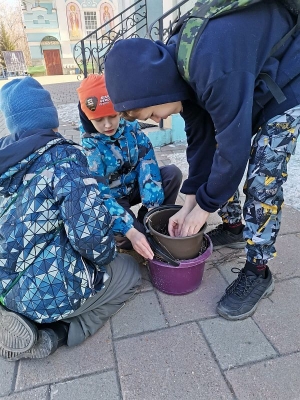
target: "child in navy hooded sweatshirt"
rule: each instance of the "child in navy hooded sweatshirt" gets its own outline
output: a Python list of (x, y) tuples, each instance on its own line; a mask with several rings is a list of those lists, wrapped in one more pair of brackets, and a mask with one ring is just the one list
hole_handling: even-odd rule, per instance
[[(151, 142), (141, 129), (137, 121), (129, 122), (120, 117), (120, 113), (115, 111), (106, 89), (104, 75), (92, 74), (83, 80), (77, 91), (79, 98), (79, 111), (81, 122), (81, 142), (85, 152), (91, 172), (97, 181), (101, 196), (104, 200), (106, 206), (113, 218), (113, 229), (118, 249), (129, 249), (133, 246), (136, 251), (146, 258), (151, 258), (153, 253), (144, 235), (145, 231), (143, 220), (145, 215), (151, 208), (165, 204), (174, 204), (182, 181), (182, 174), (179, 168), (173, 164), (159, 168)], [(136, 216), (130, 207), (142, 203)]]
[[(122, 112), (125, 117), (142, 119), (150, 118), (156, 121), (178, 111), (184, 119), (188, 144), (187, 155), (189, 174), (181, 189), (186, 195), (184, 206), (169, 222), (169, 233), (174, 236), (188, 236), (198, 231), (211, 213), (219, 209), (223, 223), (209, 233), (215, 247), (245, 247), (247, 260), (244, 267), (218, 303), (217, 310), (220, 315), (231, 320), (243, 319), (252, 315), (255, 311), (259, 301), (273, 292), (274, 284), (268, 261), (276, 255), (274, 244), (280, 228), (283, 194), (282, 184), (287, 180), (287, 164), (295, 149), (300, 123), (300, 34), (293, 35), (270, 57), (273, 48), (296, 24), (296, 17), (278, 1), (260, 2), (244, 9), (209, 21), (194, 48), (190, 60), (190, 78), (188, 82), (182, 78), (177, 67), (176, 47), (179, 34), (173, 34), (167, 45), (146, 39), (118, 40), (107, 56), (105, 66), (106, 82), (109, 94), (116, 110)], [(286, 99), (279, 104), (271, 94), (261, 73), (267, 75), (281, 88)], [(245, 228), (242, 223), (242, 211), (237, 190), (248, 161), (249, 165), (244, 191), (246, 198), (244, 209)]]
[(100, 195), (97, 183), (90, 172), (86, 159), (80, 147), (58, 133), (58, 115), (49, 93), (32, 77), (15, 79), (4, 85), (0, 92), (0, 105), (10, 134), (0, 139), (0, 356), (9, 361), (14, 361), (25, 358), (33, 359), (47, 357), (62, 345), (74, 346), (81, 343), (103, 326), (106, 321), (123, 306), (125, 301), (133, 295), (140, 283), (140, 273), (138, 264), (131, 256), (117, 253), (112, 229), (112, 219)]

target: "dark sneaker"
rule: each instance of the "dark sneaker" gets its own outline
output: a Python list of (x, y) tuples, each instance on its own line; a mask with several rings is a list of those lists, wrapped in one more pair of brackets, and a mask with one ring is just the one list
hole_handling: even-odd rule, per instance
[(214, 229), (207, 233), (211, 240), (213, 245), (213, 249), (216, 250), (225, 247), (227, 247), (235, 249), (241, 249), (245, 247), (246, 243), (244, 239), (243, 238), (243, 234), (242, 232), (238, 234), (234, 234), (229, 231), (225, 229), (223, 224), (220, 224)]
[(0, 347), (7, 351), (20, 352), (26, 351), (30, 349), (35, 343), (38, 336), (38, 332), (37, 328), (34, 323), (25, 317), (21, 315), (11, 311), (0, 305)]
[(0, 345), (0, 356), (7, 361), (17, 361), (24, 358), (33, 359), (39, 359), (44, 358), (55, 352), (58, 346), (58, 338), (55, 332), (51, 329), (42, 329), (38, 331), (38, 339), (36, 343), (29, 350), (24, 352), (20, 352), (8, 351)]
[(268, 267), (266, 273), (266, 278), (262, 278), (249, 271), (240, 270), (239, 274), (236, 280), (231, 283), (227, 288), (223, 296), (218, 303), (217, 308), (217, 312), (223, 317), (229, 320), (239, 320), (244, 319), (252, 315), (255, 311), (258, 305), (258, 303), (261, 299), (269, 296), (274, 291), (274, 283), (271, 272)]

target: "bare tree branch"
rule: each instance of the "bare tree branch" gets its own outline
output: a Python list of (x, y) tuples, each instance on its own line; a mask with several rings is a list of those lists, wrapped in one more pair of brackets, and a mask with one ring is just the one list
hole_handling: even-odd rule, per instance
[[(19, 50), (23, 51), (24, 55), (27, 65), (31, 64), (30, 54), (27, 39), (24, 29), (23, 17), (22, 13), (21, 4), (18, 2), (12, 3), (5, 0), (0, 0), (0, 25), (3, 25), (11, 43), (13, 44), (15, 50)], [(1, 32), (0, 34), (0, 43), (1, 41)]]

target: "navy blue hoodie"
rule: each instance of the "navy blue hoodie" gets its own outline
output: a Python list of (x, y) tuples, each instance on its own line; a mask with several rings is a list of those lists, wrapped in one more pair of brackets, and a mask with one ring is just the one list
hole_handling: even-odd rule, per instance
[[(177, 36), (173, 37), (167, 45), (145, 39), (131, 39), (117, 42), (107, 57), (105, 67), (107, 89), (117, 111), (126, 110), (181, 100), (183, 104), (182, 118), (184, 118), (188, 144), (187, 155), (189, 166), (189, 175), (181, 190), (184, 194), (195, 194), (200, 207), (209, 212), (214, 212), (232, 196), (241, 181), (250, 153), (252, 135), (262, 123), (300, 103), (300, 34), (295, 38), (290, 38), (271, 58), (269, 55), (273, 46), (295, 25), (296, 18), (276, 0), (257, 4), (240, 11), (210, 21), (201, 36), (190, 62), (190, 80), (188, 84), (181, 78), (178, 71), (175, 74)], [(258, 75), (262, 72), (268, 73), (278, 85), (282, 87), (287, 100), (279, 105), (270, 93), (265, 83)], [(295, 77), (292, 81), (286, 84), (290, 77)]]

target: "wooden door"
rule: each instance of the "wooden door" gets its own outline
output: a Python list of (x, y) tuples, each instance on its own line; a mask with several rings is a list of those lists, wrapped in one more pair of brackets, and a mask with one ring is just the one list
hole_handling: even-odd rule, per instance
[(60, 54), (60, 50), (56, 49), (58, 50), (44, 50), (43, 52), (46, 65), (47, 75), (62, 75), (63, 73), (62, 67)]

